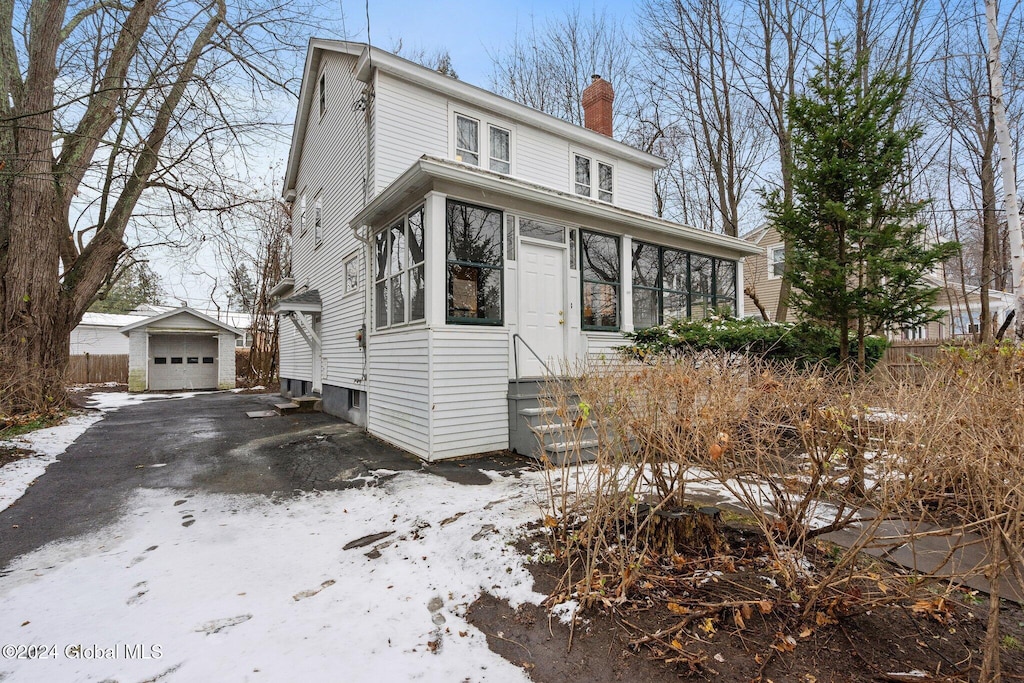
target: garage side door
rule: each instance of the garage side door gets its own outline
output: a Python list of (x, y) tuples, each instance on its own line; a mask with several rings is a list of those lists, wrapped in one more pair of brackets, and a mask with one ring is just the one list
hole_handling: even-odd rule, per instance
[(150, 390), (216, 389), (218, 376), (218, 343), (215, 337), (188, 335), (151, 335), (149, 341), (149, 386)]

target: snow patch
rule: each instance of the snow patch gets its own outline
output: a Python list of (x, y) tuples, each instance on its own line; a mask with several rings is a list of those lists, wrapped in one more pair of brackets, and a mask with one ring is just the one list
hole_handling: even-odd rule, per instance
[[(0, 632), (18, 634), (18, 641), (97, 644), (138, 643), (161, 646), (161, 660), (0, 660), (0, 680), (148, 680), (167, 674), (161, 681), (232, 680), (247, 670), (266, 680), (334, 681), (342, 671), (346, 681), (471, 681), (528, 682), (523, 670), (489, 650), (485, 635), (465, 621), (468, 607), (485, 591), (516, 606), (523, 603), (539, 604), (546, 596), (534, 591), (532, 578), (514, 544), (524, 525), (538, 518), (544, 487), (542, 473), (525, 472), (519, 477), (501, 477), (489, 486), (462, 486), (425, 472), (409, 471), (370, 487), (309, 494), (287, 499), (204, 493), (183, 500), (180, 492), (144, 489), (128, 502), (120, 522), (101, 530), (45, 547), (15, 560), (0, 585)], [(352, 540), (395, 529), (383, 543), (343, 549)], [(458, 523), (442, 523), (458, 514)], [(195, 522), (183, 527), (186, 514)]]

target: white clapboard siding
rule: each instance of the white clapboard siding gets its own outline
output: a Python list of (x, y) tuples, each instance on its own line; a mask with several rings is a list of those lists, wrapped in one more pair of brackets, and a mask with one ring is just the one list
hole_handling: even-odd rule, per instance
[(129, 341), (127, 336), (120, 333), (117, 327), (80, 324), (72, 330), (70, 338), (70, 355), (90, 354), (95, 355), (106, 355), (129, 354)]
[(521, 179), (565, 192), (569, 192), (572, 173), (570, 169), (570, 149), (568, 141), (552, 134), (521, 124), (517, 126), (516, 175)]
[(424, 327), (403, 331), (372, 335), (368, 342), (369, 380), (367, 388), (368, 430), (374, 435), (423, 458), (429, 458), (428, 363), (428, 330)]
[(614, 204), (623, 208), (650, 215), (654, 213), (654, 185), (653, 174), (650, 169), (644, 168), (634, 163), (623, 162), (616, 165), (615, 191)]
[(388, 74), (378, 74), (375, 102), (375, 150), (376, 154), (374, 179), (376, 191), (380, 192), (424, 154), (439, 157), (448, 157), (448, 107), (447, 98), (420, 86), (401, 81)]
[(441, 459), (508, 448), (508, 331), (502, 327), (489, 329), (449, 326), (434, 331), (431, 345), (433, 364), (431, 371), (433, 434), (432, 459)]
[(282, 317), (279, 329), (279, 345), (280, 363), (279, 376), (283, 379), (290, 379), (308, 381), (312, 381), (312, 365), (309, 347), (300, 335), (292, 322), (286, 318)]
[(617, 359), (619, 355), (617, 348), (626, 345), (627, 341), (621, 333), (613, 332), (586, 332), (584, 336), (586, 340), (586, 356), (589, 361), (609, 361)]
[[(315, 92), (296, 184), (296, 202), (293, 209), (292, 264), (297, 291), (307, 288), (317, 290), (321, 298), (322, 379), (326, 384), (350, 388), (361, 387), (365, 358), (356, 337), (363, 320), (365, 266), (362, 245), (349, 227), (350, 218), (364, 205), (363, 181), (367, 171), (367, 129), (363, 112), (352, 106), (360, 98), (363, 87), (352, 75), (356, 57), (326, 52), (320, 66), (326, 77), (326, 109), (322, 117), (319, 112), (319, 93)], [(307, 343), (291, 328), (290, 338), (281, 340), (281, 377), (311, 380), (312, 359)], [(358, 292), (345, 296), (343, 262), (351, 253), (359, 253), (360, 287)], [(321, 242), (316, 244), (314, 220), (317, 198), (322, 206)], [(299, 228), (299, 198), (304, 194), (306, 199), (305, 230)], [(282, 321), (282, 331), (294, 326), (288, 321)]]

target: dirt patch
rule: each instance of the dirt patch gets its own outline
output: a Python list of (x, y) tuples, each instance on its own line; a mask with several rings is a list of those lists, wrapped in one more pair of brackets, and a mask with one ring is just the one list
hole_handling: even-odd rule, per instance
[[(951, 599), (927, 601), (931, 607), (909, 603), (861, 610), (848, 614), (822, 614), (821, 623), (800, 624), (797, 612), (760, 572), (744, 571), (698, 574), (699, 578), (642, 587), (622, 605), (590, 609), (580, 614), (572, 630), (543, 607), (525, 605), (513, 610), (508, 603), (485, 594), (471, 606), (467, 619), (486, 634), (491, 649), (522, 668), (538, 683), (634, 681), (667, 682), (690, 676), (695, 680), (738, 681), (866, 682), (871, 681), (975, 681), (988, 608), (986, 595), (957, 591)], [(1024, 681), (1024, 613), (1017, 604), (1005, 603), (1002, 618), (1004, 679)], [(554, 592), (565, 569), (560, 562), (536, 562), (530, 566), (538, 592)], [(701, 606), (749, 600), (752, 606), (709, 610), (705, 617)]]
[(16, 461), (33, 454), (32, 451), (14, 446), (4, 446), (0, 445), (0, 467)]

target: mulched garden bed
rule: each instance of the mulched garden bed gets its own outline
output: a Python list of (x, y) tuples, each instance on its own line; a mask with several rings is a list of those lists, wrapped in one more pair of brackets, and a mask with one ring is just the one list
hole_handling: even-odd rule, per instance
[[(823, 604), (809, 623), (800, 620), (800, 611), (775, 583), (772, 565), (756, 532), (729, 526), (730, 552), (712, 560), (664, 558), (647, 567), (624, 601), (583, 611), (572, 628), (551, 615), (548, 608), (525, 605), (513, 610), (506, 602), (484, 594), (470, 609), (468, 619), (486, 634), (491, 649), (522, 668), (538, 683), (573, 681), (678, 681), (682, 676), (697, 680), (782, 682), (963, 681), (976, 680), (988, 606), (985, 594), (957, 590), (947, 597), (939, 595), (945, 587), (939, 583), (911, 599), (884, 606), (876, 602), (907, 578), (885, 564), (867, 558), (860, 579)], [(1002, 663), (1005, 681), (1024, 680), (1024, 613), (1016, 603), (1004, 603), (1002, 618)], [(552, 557), (540, 530), (520, 543), (520, 551), (539, 559), (530, 565), (537, 591), (552, 594), (558, 587), (567, 566)], [(808, 558), (816, 564), (828, 563), (828, 548), (824, 546)]]

